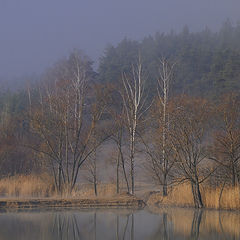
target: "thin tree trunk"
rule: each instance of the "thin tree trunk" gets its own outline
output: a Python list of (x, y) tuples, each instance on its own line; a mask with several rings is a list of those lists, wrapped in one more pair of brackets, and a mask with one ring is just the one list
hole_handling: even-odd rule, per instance
[(234, 163), (232, 163), (232, 186), (235, 187), (236, 185), (236, 184), (237, 180), (236, 182), (237, 178), (235, 168)]
[(117, 162), (116, 177), (116, 191), (118, 195), (119, 192), (119, 172), (120, 158), (120, 152), (118, 152)]
[(97, 196), (97, 182), (94, 176), (94, 188), (95, 196)]
[(166, 169), (166, 156), (165, 152), (166, 142), (166, 112), (167, 94), (167, 90), (165, 81), (167, 81), (164, 78), (164, 89), (163, 106), (163, 126), (162, 143), (162, 163), (164, 172), (163, 181), (163, 196), (167, 196), (167, 177), (165, 173)]
[(131, 138), (130, 147), (130, 161), (131, 167), (130, 171), (131, 177), (131, 194), (134, 194), (135, 188), (134, 190), (135, 185), (134, 180), (134, 133), (131, 134), (133, 134)]
[(94, 151), (94, 175), (93, 173), (94, 177), (93, 175), (94, 179), (94, 186), (95, 196), (97, 196), (97, 164), (96, 155), (96, 151)]
[(126, 183), (127, 187), (127, 191), (129, 194), (130, 190), (129, 184), (128, 180), (125, 166), (125, 163), (122, 151), (121, 150), (120, 148), (119, 150), (120, 152), (122, 165), (124, 176)]
[(62, 180), (61, 175), (61, 167), (59, 163), (58, 172), (58, 191), (61, 195), (62, 193), (62, 183), (61, 178)]
[(226, 182), (226, 180), (225, 180), (221, 189), (219, 196), (218, 202), (219, 210), (221, 206), (221, 200), (223, 192)]
[(165, 173), (163, 176), (163, 196), (167, 196), (168, 195), (167, 188), (167, 176)]

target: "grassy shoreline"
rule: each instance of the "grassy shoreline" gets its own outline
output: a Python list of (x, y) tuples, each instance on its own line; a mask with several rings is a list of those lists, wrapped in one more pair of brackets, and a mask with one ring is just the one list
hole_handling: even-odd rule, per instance
[(44, 208), (78, 208), (82, 209), (87, 208), (122, 208), (141, 209), (145, 207), (144, 201), (133, 196), (123, 197), (106, 199), (102, 198), (90, 199), (65, 199), (67, 198), (59, 199), (55, 198), (35, 199), (0, 199), (0, 209), (21, 209)]
[[(98, 197), (95, 196), (93, 188), (89, 185), (79, 185), (77, 190), (72, 193), (71, 196), (63, 194), (60, 198), (54, 191), (53, 185), (49, 184), (52, 180), (47, 176), (41, 175), (39, 176), (17, 176), (6, 178), (0, 180), (0, 209), (9, 209), (13, 208), (18, 209), (23, 208), (66, 208), (70, 207), (85, 208), (142, 208), (146, 205), (150, 207), (175, 207), (194, 208), (194, 204), (190, 184), (182, 184), (168, 189), (168, 196), (163, 197), (160, 191), (151, 191), (153, 186), (141, 184), (136, 189), (136, 197), (126, 193), (123, 187), (120, 194), (116, 194), (116, 186), (113, 184), (98, 184)], [(208, 186), (202, 186), (201, 191), (204, 205), (204, 209), (231, 210), (235, 211), (240, 211), (240, 187), (236, 187), (234, 188), (227, 186), (224, 189), (218, 188), (213, 189)]]
[[(223, 192), (221, 188), (211, 188), (207, 186), (202, 186), (201, 190), (203, 203), (204, 203), (204, 209), (226, 210), (230, 210), (239, 211), (240, 209), (240, 187), (225, 187)], [(154, 206), (160, 206), (187, 207), (194, 208), (194, 203), (190, 184), (183, 184), (176, 187), (171, 188), (168, 194), (169, 195), (164, 198), (160, 192), (154, 192), (150, 194), (147, 200), (147, 205)]]
[[(65, 209), (69, 208), (86, 209), (94, 208), (95, 209), (105, 209), (107, 208), (112, 209), (116, 208), (133, 209), (137, 210), (142, 209), (146, 207), (151, 210), (151, 209), (157, 212), (162, 209), (172, 208), (195, 209), (194, 205), (190, 205), (167, 203), (157, 204), (145, 203), (144, 200), (132, 196), (127, 198), (113, 198), (107, 199), (101, 198), (91, 199), (73, 199), (69, 198), (69, 199), (65, 198), (61, 199), (54, 198), (34, 199), (0, 199), (0, 210), (9, 210), (32, 209)], [(205, 207), (201, 210), (212, 210), (217, 211), (215, 210), (239, 212), (240, 210), (239, 208), (233, 209), (235, 208), (221, 208), (209, 207)]]

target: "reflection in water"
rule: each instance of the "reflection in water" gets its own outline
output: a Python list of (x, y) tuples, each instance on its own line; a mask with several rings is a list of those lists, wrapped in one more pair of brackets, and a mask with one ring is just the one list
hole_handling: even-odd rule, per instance
[(70, 216), (66, 215), (56, 214), (54, 218), (54, 223), (52, 228), (52, 232), (55, 237), (60, 240), (65, 239), (70, 239), (70, 238), (74, 240), (77, 239), (81, 239), (81, 235), (78, 224), (76, 218), (75, 214), (69, 215)]
[(178, 239), (178, 240), (185, 239), (240, 239), (240, 214), (236, 212), (228, 212), (196, 210), (173, 208), (167, 208), (165, 209), (143, 210), (134, 212), (129, 210), (95, 210), (83, 211), (75, 210), (43, 212), (31, 212), (31, 211), (15, 213), (0, 213), (0, 240), (10, 239), (27, 240), (33, 239), (38, 240), (63, 240), (88, 239), (95, 240), (100, 239), (133, 240), (150, 240), (161, 239), (165, 240)]
[(164, 227), (163, 239), (166, 240), (168, 239), (168, 230), (167, 232), (168, 227), (166, 226), (168, 226), (167, 221), (167, 214), (165, 211), (163, 214), (163, 229)]
[(202, 218), (202, 215), (203, 211), (201, 210), (195, 210), (193, 216), (191, 231), (191, 239), (195, 239), (194, 240), (199, 238), (199, 231)]
[(124, 229), (123, 239), (125, 239), (126, 235), (126, 233), (128, 225), (129, 219), (129, 215), (127, 215), (127, 219)]
[(134, 214), (132, 214), (131, 217), (132, 222), (131, 223), (131, 240), (134, 240)]

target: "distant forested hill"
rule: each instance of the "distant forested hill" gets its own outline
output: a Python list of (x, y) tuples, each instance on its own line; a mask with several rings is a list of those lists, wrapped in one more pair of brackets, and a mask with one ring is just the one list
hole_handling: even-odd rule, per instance
[(153, 36), (146, 37), (140, 42), (127, 39), (123, 39), (116, 47), (112, 46), (108, 46), (100, 60), (99, 71), (99, 76), (102, 82), (115, 82), (121, 78), (122, 71), (129, 71), (132, 63), (135, 62), (140, 53), (148, 74), (148, 82), (150, 87), (154, 88), (158, 74), (159, 59), (166, 57), (172, 62), (176, 62), (174, 74), (174, 82), (172, 86), (172, 92), (177, 93), (184, 93), (203, 96), (215, 96), (228, 91), (240, 89), (240, 23), (232, 25), (230, 21), (226, 21), (218, 32), (213, 32), (207, 28), (200, 32), (190, 32), (187, 26), (178, 34), (171, 32), (167, 34), (161, 33), (157, 33)]

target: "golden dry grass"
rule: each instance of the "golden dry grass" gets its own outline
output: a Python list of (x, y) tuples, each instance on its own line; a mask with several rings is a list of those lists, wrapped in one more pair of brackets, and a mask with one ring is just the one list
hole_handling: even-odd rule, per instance
[(163, 205), (180, 206), (185, 207), (194, 206), (192, 194), (190, 185), (186, 184), (184, 184), (171, 188), (169, 192), (167, 197), (163, 197), (161, 193), (156, 193), (151, 195), (147, 201), (147, 204), (150, 205)]
[(54, 188), (52, 183), (52, 179), (47, 175), (41, 175), (37, 176), (29, 175), (27, 176), (19, 175), (17, 176), (9, 177), (1, 179), (0, 182), (0, 196), (9, 198), (10, 197), (33, 197), (37, 198), (42, 197), (48, 197), (54, 195)]
[[(66, 190), (61, 196), (58, 196), (54, 189), (53, 179), (47, 175), (42, 174), (38, 176), (32, 175), (25, 176), (21, 175), (10, 177), (4, 178), (0, 180), (0, 197), (5, 198), (38, 198), (51, 197), (74, 198), (79, 198), (84, 199), (91, 198), (95, 198), (95, 194), (94, 192), (93, 185), (89, 184), (81, 184), (77, 186), (78, 190), (75, 190), (69, 195)], [(111, 197), (116, 195), (116, 186), (113, 184), (98, 184), (97, 191), (98, 189), (98, 197), (105, 198)]]
[[(201, 187), (202, 198), (205, 208), (224, 209), (233, 210), (240, 209), (240, 187), (234, 187), (236, 188), (229, 187), (225, 187), (222, 193), (221, 199), (219, 201), (221, 189), (220, 187), (215, 189), (207, 187)], [(186, 207), (194, 207), (193, 197), (192, 195), (191, 188), (190, 184), (184, 184), (171, 188), (167, 197), (162, 197), (161, 193), (152, 194), (149, 198), (147, 202), (148, 205), (166, 205)]]
[[(9, 198), (33, 198), (56, 197), (58, 196), (54, 190), (53, 180), (46, 174), (35, 176), (31, 175), (27, 176), (17, 176), (5, 178), (0, 180), (0, 197)], [(231, 209), (233, 210), (240, 209), (240, 187), (233, 188), (229, 187), (224, 188), (220, 201), (219, 200), (221, 189), (220, 187), (215, 189), (210, 188), (206, 186), (201, 188), (202, 197), (205, 208), (224, 209)], [(155, 193), (150, 195), (147, 201), (147, 205), (167, 205), (171, 206), (194, 207), (194, 204), (190, 184), (183, 184), (171, 188), (167, 197), (162, 197), (161, 193)], [(91, 198), (96, 198), (92, 184), (82, 184), (78, 185), (78, 189), (72, 192), (71, 196), (64, 194), (61, 197), (86, 199)], [(97, 188), (99, 198), (118, 198), (126, 196), (124, 195), (116, 195), (116, 185), (107, 183), (109, 184), (100, 183)]]
[(225, 187), (222, 193), (221, 200), (220, 197), (221, 189), (220, 187), (215, 189), (210, 188), (206, 188), (202, 190), (203, 196), (203, 200), (207, 208), (227, 209), (240, 209), (240, 187)]

